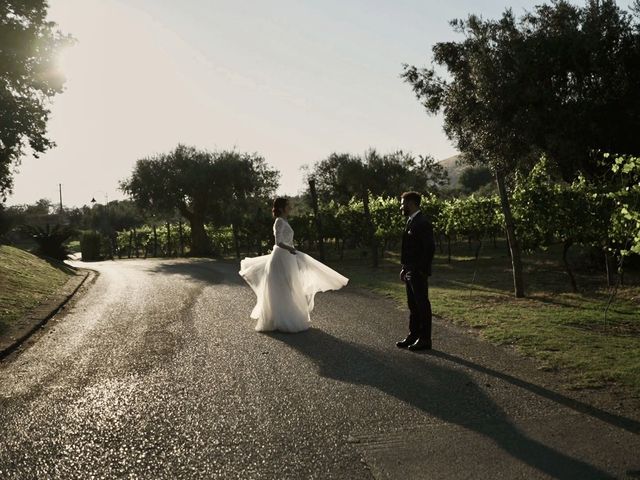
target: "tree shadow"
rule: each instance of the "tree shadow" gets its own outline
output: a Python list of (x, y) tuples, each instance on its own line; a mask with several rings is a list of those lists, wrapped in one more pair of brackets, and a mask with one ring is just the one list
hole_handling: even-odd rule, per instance
[[(366, 346), (344, 341), (320, 330), (313, 329), (297, 335), (274, 333), (268, 333), (270, 337), (285, 343), (310, 359), (318, 366), (320, 376), (348, 383), (373, 387), (410, 405), (451, 424), (459, 425), (485, 436), (510, 455), (528, 465), (557, 479), (610, 479), (614, 477), (594, 466), (564, 454), (529, 437), (512, 424), (499, 406), (477, 387), (471, 377), (458, 369), (446, 367), (433, 362), (427, 365), (419, 355), (409, 355), (401, 358), (393, 357)], [(575, 406), (559, 395), (536, 386), (440, 352), (435, 352), (434, 356), (502, 378), (567, 406)], [(598, 413), (588, 409), (577, 410), (587, 414)], [(596, 417), (608, 421), (613, 419), (601, 414)]]
[(77, 269), (71, 266), (60, 260), (55, 259), (44, 255), (38, 255), (38, 257), (46, 262), (51, 266), (59, 270), (68, 275), (72, 275), (76, 273)]
[(154, 273), (187, 276), (196, 281), (211, 284), (220, 284), (241, 285), (244, 283), (242, 278), (238, 274), (239, 266), (232, 262), (226, 262), (209, 259), (197, 259), (199, 260), (182, 261), (178, 262), (172, 261), (166, 261), (154, 262), (149, 271)]

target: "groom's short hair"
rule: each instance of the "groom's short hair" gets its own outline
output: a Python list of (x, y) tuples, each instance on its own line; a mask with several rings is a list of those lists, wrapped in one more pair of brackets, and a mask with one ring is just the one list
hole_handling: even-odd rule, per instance
[(421, 200), (421, 194), (415, 191), (407, 191), (409, 192), (404, 192), (401, 196), (401, 198), (414, 203), (416, 206), (420, 206)]

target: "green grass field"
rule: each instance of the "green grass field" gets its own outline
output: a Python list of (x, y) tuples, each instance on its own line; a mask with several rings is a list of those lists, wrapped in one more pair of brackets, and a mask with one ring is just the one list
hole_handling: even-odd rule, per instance
[(55, 262), (49, 262), (23, 250), (5, 245), (0, 245), (0, 336), (6, 330), (8, 325), (37, 305), (64, 285), (73, 271), (69, 268)]
[[(542, 368), (566, 370), (573, 388), (598, 388), (614, 383), (630, 387), (636, 394), (640, 394), (640, 279), (637, 272), (625, 274), (625, 286), (620, 287), (605, 322), (604, 311), (609, 292), (604, 273), (580, 271), (576, 275), (580, 292), (573, 295), (560, 261), (560, 251), (554, 250), (525, 256), (527, 299), (514, 299), (510, 263), (505, 244), (499, 244), (498, 248), (484, 247), (477, 263), (466, 243), (455, 247), (452, 262), (448, 264), (446, 255), (437, 254), (430, 286), (430, 293), (434, 314), (458, 325), (471, 328), (484, 338), (496, 344), (514, 346), (518, 351), (541, 360)], [(399, 264), (397, 255), (389, 254), (377, 270), (368, 267), (365, 260), (350, 252), (343, 262), (332, 260), (331, 264), (352, 279), (352, 283), (394, 297), (404, 309), (405, 297), (404, 285), (398, 281)]]

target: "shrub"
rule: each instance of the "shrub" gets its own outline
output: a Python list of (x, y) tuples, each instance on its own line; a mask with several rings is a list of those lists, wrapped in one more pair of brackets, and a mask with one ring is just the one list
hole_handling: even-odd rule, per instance
[(23, 230), (31, 236), (38, 246), (36, 250), (37, 254), (53, 258), (59, 260), (64, 260), (68, 257), (68, 252), (64, 244), (74, 234), (74, 230), (68, 226), (56, 225), (51, 228), (48, 224), (45, 228), (37, 226), (24, 226)]
[(80, 244), (82, 260), (86, 262), (91, 261), (96, 261), (101, 259), (101, 254), (102, 236), (99, 232), (93, 231), (84, 231), (80, 239)]

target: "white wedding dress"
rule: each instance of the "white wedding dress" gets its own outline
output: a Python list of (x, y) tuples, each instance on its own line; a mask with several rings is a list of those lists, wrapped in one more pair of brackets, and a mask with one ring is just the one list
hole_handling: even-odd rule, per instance
[(271, 254), (242, 260), (240, 274), (251, 287), (257, 296), (257, 303), (250, 316), (257, 320), (256, 331), (265, 331), (300, 332), (308, 329), (310, 325), (310, 313), (314, 307), (314, 297), (317, 292), (340, 289), (348, 283), (348, 279), (310, 256), (300, 252), (293, 254), (287, 250), (277, 246), (280, 243), (290, 246), (294, 246), (294, 231), (285, 219), (277, 217), (274, 224), (275, 245)]

